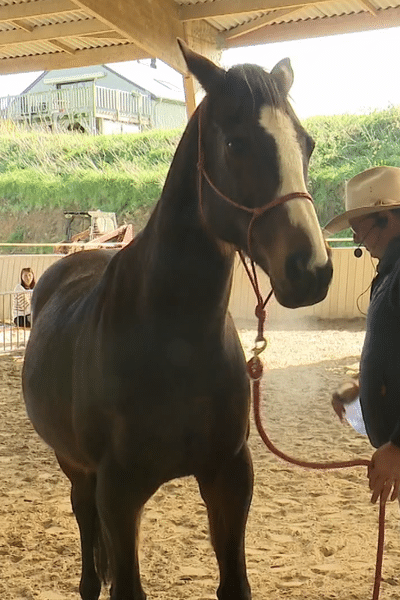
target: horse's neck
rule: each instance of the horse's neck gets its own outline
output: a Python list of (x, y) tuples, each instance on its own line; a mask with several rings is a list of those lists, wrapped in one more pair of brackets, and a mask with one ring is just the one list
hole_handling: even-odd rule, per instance
[[(197, 122), (192, 120), (183, 136), (173, 161), (160, 199), (145, 229), (131, 251), (133, 261), (142, 261), (141, 290), (141, 302), (160, 311), (160, 304), (166, 303), (166, 311), (174, 312), (178, 315), (197, 314), (199, 319), (203, 315), (205, 319), (221, 318), (227, 310), (229, 298), (234, 255), (234, 251), (222, 246), (207, 229), (201, 217), (197, 187)], [(128, 251), (125, 256), (130, 260)]]

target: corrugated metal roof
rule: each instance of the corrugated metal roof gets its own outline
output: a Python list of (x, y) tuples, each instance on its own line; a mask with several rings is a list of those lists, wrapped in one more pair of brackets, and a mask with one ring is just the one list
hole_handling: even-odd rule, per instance
[(16, 30), (17, 28), (16, 26), (6, 22), (2, 23), (0, 21), (0, 31), (7, 31)]
[[(271, 22), (277, 24), (325, 17), (330, 17), (354, 14), (369, 13), (368, 6), (370, 6), (378, 11), (390, 8), (396, 8), (400, 6), (400, 2), (393, 0), (367, 0), (365, 3), (361, 0), (344, 0), (346, 1), (326, 2), (317, 2), (301, 7), (292, 6), (293, 18), (288, 14), (279, 16)], [(237, 27), (250, 23), (253, 25), (257, 23), (257, 20), (262, 18), (269, 14), (273, 17), (273, 12), (271, 8), (264, 11), (242, 13), (235, 15), (219, 16), (208, 17), (204, 19), (220, 32), (228, 31), (232, 32)], [(194, 7), (200, 4), (211, 6), (220, 0), (175, 0), (179, 6)], [(281, 4), (278, 0), (276, 3), (277, 10), (281, 9)], [(288, 6), (286, 10), (291, 9)]]
[[(327, 16), (368, 12), (367, 6), (358, 0), (352, 0), (343, 2), (321, 2), (305, 6), (302, 10), (301, 19), (314, 18), (318, 11)], [(260, 11), (209, 17), (203, 19), (220, 32), (231, 31), (235, 28), (260, 19), (271, 12), (271, 8)], [(28, 17), (25, 24), (34, 28), (75, 22), (94, 18), (90, 13), (75, 7), (75, 12), (65, 12), (59, 15)], [(218, 4), (218, 0), (174, 0), (178, 6), (193, 7), (200, 5), (207, 6)], [(398, 7), (400, 3), (393, 0), (368, 0), (377, 10)], [(23, 5), (27, 6), (34, 3), (30, 0), (13, 1), (0, 0), (0, 7)], [(14, 26), (3, 22), (0, 26), (0, 32)], [(274, 22), (289, 22), (286, 15), (279, 18)], [(292, 11), (296, 11), (296, 21), (299, 21), (298, 9), (294, 6)], [(279, 0), (276, 7), (280, 7)]]
[[(205, 24), (210, 41), (215, 34), (215, 46), (228, 47), (291, 39), (400, 25), (400, 0), (321, 0), (305, 5), (299, 0), (236, 0), (233, 4), (226, 0), (174, 0), (177, 11), (170, 16), (172, 22), (188, 23), (189, 38), (196, 39), (196, 23)], [(140, 39), (137, 47), (132, 41), (120, 20), (113, 29), (113, 15), (108, 13), (107, 18), (95, 17), (96, 9), (86, 10), (71, 0), (0, 0), (0, 55), (1, 61), (0, 72), (7, 72), (6, 59), (43, 56), (43, 62), (33, 61), (33, 68), (53, 69), (52, 62), (46, 63), (46, 56), (69, 57), (75, 52), (75, 60), (81, 51), (81, 64), (90, 62), (90, 53), (94, 51), (103, 52), (100, 62), (111, 62), (115, 60), (129, 60), (151, 56), (150, 48), (164, 49), (160, 40), (150, 39), (157, 36), (157, 31), (149, 29), (149, 40), (147, 45)], [(21, 65), (26, 71), (30, 64), (28, 60), (23, 63), (15, 61), (14, 71)], [(119, 9), (127, 4), (133, 0), (118, 0)], [(174, 6), (169, 0), (164, 3), (167, 11)], [(142, 0), (135, 0), (135, 5), (140, 5)], [(155, 10), (164, 0), (153, 6)], [(239, 12), (232, 14), (232, 6)], [(93, 0), (89, 1), (90, 6), (94, 7)], [(106, 58), (107, 51), (112, 59)], [(98, 0), (99, 7), (104, 1)], [(147, 9), (144, 3), (142, 11)], [(170, 39), (165, 44), (172, 44)]]
[(208, 22), (220, 32), (232, 30), (237, 27), (250, 22), (255, 21), (255, 19), (262, 17), (266, 13), (261, 12), (257, 13), (251, 13), (247, 15), (233, 16), (226, 17), (212, 18), (207, 19)]
[(94, 17), (76, 12), (78, 13), (66, 13), (61, 15), (55, 16), (44, 17), (36, 18), (30, 18), (29, 23), (31, 26), (38, 27), (51, 25), (68, 23), (80, 21), (90, 19), (94, 19)]

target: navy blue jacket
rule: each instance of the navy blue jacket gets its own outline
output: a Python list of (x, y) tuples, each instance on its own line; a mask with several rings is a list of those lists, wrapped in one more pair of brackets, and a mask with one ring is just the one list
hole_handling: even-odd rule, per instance
[(374, 447), (378, 447), (389, 441), (400, 447), (400, 236), (391, 241), (384, 255), (378, 265), (378, 273), (372, 284), (370, 305), (368, 310), (365, 339), (361, 357), (360, 370), (360, 400), (367, 432), (371, 443)]

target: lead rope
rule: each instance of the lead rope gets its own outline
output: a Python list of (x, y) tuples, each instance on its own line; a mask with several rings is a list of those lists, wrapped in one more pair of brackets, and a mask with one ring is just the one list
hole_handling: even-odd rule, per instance
[[(303, 467), (315, 469), (332, 469), (356, 466), (369, 466), (369, 461), (365, 459), (342, 462), (318, 463), (301, 461), (293, 458), (278, 450), (269, 439), (262, 425), (260, 414), (260, 381), (263, 371), (263, 366), (258, 356), (265, 350), (267, 344), (264, 334), (264, 326), (266, 315), (265, 307), (272, 295), (272, 289), (264, 302), (259, 288), (255, 265), (253, 260), (251, 260), (251, 272), (246, 263), (243, 254), (239, 250), (239, 254), (257, 298), (257, 304), (255, 312), (258, 320), (258, 331), (252, 358), (247, 363), (248, 374), (253, 381), (253, 398), (255, 423), (260, 436), (270, 451), (287, 462)], [(210, 179), (205, 169), (205, 163), (201, 137), (201, 116), (204, 105), (201, 105), (198, 110), (198, 161), (197, 165), (198, 177), (199, 210), (203, 223), (208, 226), (203, 211), (203, 176), (214, 191), (220, 197), (236, 208), (244, 211), (251, 215), (247, 236), (247, 251), (251, 259), (251, 236), (253, 226), (258, 218), (269, 210), (294, 198), (302, 198), (314, 202), (309, 192), (294, 192), (277, 198), (262, 207), (251, 208), (238, 204), (219, 190)], [(379, 592), (381, 580), (384, 538), (385, 510), (385, 503), (380, 500), (379, 529), (374, 590), (372, 600), (379, 600)]]
[[(257, 298), (255, 313), (258, 320), (258, 330), (252, 357), (247, 363), (247, 369), (249, 376), (252, 380), (253, 403), (255, 423), (259, 434), (263, 442), (272, 453), (289, 463), (302, 467), (319, 470), (345, 468), (357, 466), (368, 466), (371, 462), (366, 459), (360, 459), (323, 463), (303, 461), (292, 457), (277, 449), (268, 436), (263, 426), (260, 411), (260, 384), (263, 373), (263, 365), (259, 356), (265, 349), (267, 344), (264, 334), (264, 326), (266, 315), (265, 308), (273, 293), (272, 289), (264, 301), (262, 297), (258, 282), (255, 264), (251, 260), (251, 272), (241, 251), (238, 252)], [(382, 571), (385, 523), (385, 503), (381, 499), (379, 511), (379, 521), (377, 551), (374, 586), (372, 600), (379, 600), (380, 585), (382, 578)]]

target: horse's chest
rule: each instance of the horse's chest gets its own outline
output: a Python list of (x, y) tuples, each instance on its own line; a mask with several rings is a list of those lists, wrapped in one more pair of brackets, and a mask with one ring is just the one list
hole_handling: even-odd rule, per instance
[(162, 456), (166, 467), (187, 470), (188, 466), (202, 462), (210, 453), (215, 444), (215, 431), (216, 417), (213, 405), (209, 398), (200, 397), (196, 398), (189, 398), (185, 401), (171, 398), (164, 402), (162, 397), (158, 401), (148, 402), (145, 406), (133, 399), (132, 410), (127, 413), (116, 415), (113, 432), (114, 448), (120, 459), (124, 461), (138, 460), (150, 468), (159, 463)]
[[(101, 352), (82, 369), (83, 361), (77, 361), (78, 368), (74, 376), (75, 421), (82, 443), (96, 462), (107, 452), (112, 452), (120, 463), (126, 465), (139, 464), (148, 471), (164, 469), (163, 478), (193, 473), (204, 464), (237, 451), (246, 435), (248, 414), (248, 380), (241, 363), (233, 365), (222, 349), (216, 345), (206, 351), (199, 346), (186, 344), (155, 344), (150, 347), (138, 343), (119, 351)], [(91, 424), (96, 421), (95, 431), (103, 434), (93, 436)]]
[[(91, 455), (98, 461), (105, 450), (111, 451), (119, 463), (127, 467), (137, 464), (149, 471), (163, 471), (162, 478), (166, 478), (194, 473), (204, 465), (216, 460), (216, 456), (224, 456), (235, 453), (242, 444), (247, 431), (248, 399), (245, 388), (235, 390), (233, 386), (214, 382), (207, 383), (194, 372), (175, 380), (156, 372), (152, 378), (133, 377), (117, 377), (109, 389), (103, 386), (101, 398), (94, 394), (87, 394), (88, 402), (82, 406), (84, 414), (76, 413), (77, 421), (83, 429), (81, 434), (85, 440), (85, 445), (91, 444)], [(103, 430), (103, 439), (90, 437), (91, 423), (96, 412), (104, 425), (100, 428), (96, 425), (96, 431)]]

